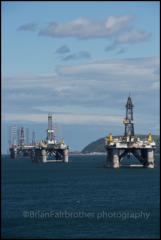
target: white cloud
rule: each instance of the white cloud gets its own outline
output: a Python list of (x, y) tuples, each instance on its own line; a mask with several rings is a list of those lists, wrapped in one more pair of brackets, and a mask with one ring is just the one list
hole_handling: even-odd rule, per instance
[(67, 66), (62, 66), (57, 69), (57, 73), (50, 74), (28, 75), (22, 75), (8, 76), (4, 77), (2, 86), (5, 90), (4, 97), (4, 101), (13, 104), (14, 94), (15, 96), (15, 101), (24, 102), (31, 102), (33, 107), (40, 101), (43, 105), (48, 102), (60, 105), (71, 105), (75, 104), (86, 105), (102, 105), (109, 104), (109, 99), (111, 96), (115, 97), (118, 92), (124, 94), (125, 91), (145, 92), (158, 89), (159, 75), (156, 70), (159, 66), (159, 58), (153, 57), (154, 58), (130, 59), (119, 59), (96, 61), (83, 64)]
[[(109, 109), (109, 113), (105, 112), (106, 115), (115, 115), (120, 107), (118, 101), (121, 96), (126, 98), (129, 92), (130, 91), (141, 96), (142, 103), (148, 108), (147, 102), (151, 102), (150, 98), (157, 96), (156, 94), (159, 89), (159, 75), (157, 70), (159, 66), (159, 57), (153, 57), (151, 58), (129, 59), (123, 59), (101, 60), (91, 62), (84, 64), (66, 66), (62, 66), (57, 69), (56, 73), (51, 74), (27, 75), (6, 76), (3, 80), (3, 103), (5, 113), (12, 113), (17, 112), (26, 113), (26, 112), (30, 114), (35, 111), (41, 113), (43, 108), (46, 106), (51, 107), (51, 111), (55, 112), (56, 107), (60, 109), (60, 113), (63, 106), (64, 110), (68, 106), (73, 106), (78, 108), (78, 110), (71, 110), (72, 114), (79, 113), (79, 106), (88, 109), (92, 107), (100, 108), (100, 112), (97, 110), (89, 113), (96, 113), (101, 116), (105, 108)], [(67, 116), (70, 112), (69, 110), (66, 110), (64, 116), (66, 123), (71, 116)], [(82, 113), (87, 122), (87, 112), (82, 112)], [(80, 117), (80, 119), (76, 119), (81, 122), (85, 121)], [(71, 122), (77, 120), (72, 117)], [(99, 122), (103, 122), (102, 118)], [(60, 121), (64, 122), (61, 118)], [(36, 108), (41, 106), (42, 108)]]
[(134, 86), (138, 87), (138, 83), (140, 83), (140, 88), (142, 88), (142, 83), (147, 90), (148, 86), (144, 83), (148, 81), (152, 82), (159, 76), (155, 72), (159, 65), (159, 58), (153, 58), (123, 59), (117, 59), (91, 62), (87, 64), (74, 65), (70, 66), (58, 67), (57, 72), (60, 76), (78, 78), (82, 80), (87, 80), (96, 81), (95, 83), (103, 86), (104, 87), (108, 84), (112, 84), (107, 88), (111, 88), (114, 83), (120, 84), (120, 89), (126, 85), (127, 87)]
[[(59, 122), (61, 124), (85, 124), (104, 125), (108, 124), (117, 125), (122, 122), (122, 117), (120, 116), (106, 116), (96, 115), (70, 114), (58, 114), (54, 115), (54, 120), (55, 122)], [(46, 123), (47, 121), (47, 114), (23, 114), (17, 113), (19, 114), (9, 113), (5, 113), (2, 120), (6, 121), (10, 121), (10, 122), (14, 121), (19, 122), (27, 122)]]
[(70, 22), (65, 23), (61, 22), (54, 22), (50, 24), (39, 32), (39, 35), (42, 35), (54, 37), (75, 37), (81, 39), (91, 38), (100, 37), (98, 38), (106, 37), (110, 37), (115, 35), (121, 31), (125, 29), (129, 29), (129, 23), (134, 19), (134, 15), (129, 14), (121, 17), (110, 16), (108, 17), (104, 20), (93, 20), (85, 18), (82, 18), (76, 19)]
[[(72, 65), (66, 66), (61, 66), (57, 68), (57, 73), (52, 74), (26, 75), (5, 76), (5, 83), (8, 88), (11, 81), (12, 83), (10, 87), (15, 87), (16, 82), (18, 84), (22, 83), (23, 88), (23, 84), (29, 84), (27, 85), (34, 84), (36, 81), (38, 85), (44, 83), (48, 85), (54, 81), (58, 83), (58, 77), (63, 78), (67, 77), (67, 81), (69, 82), (68, 76), (78, 76), (74, 79), (78, 79), (86, 74), (86, 80), (92, 78), (93, 80), (93, 74), (100, 74), (98, 81), (104, 80), (103, 76), (108, 76), (109, 75), (113, 77), (118, 77), (118, 81), (122, 81), (122, 77), (140, 77), (138, 78), (144, 77), (148, 79), (154, 78), (159, 75), (155, 72), (159, 65), (159, 57), (152, 57), (148, 58), (125, 59), (120, 59), (100, 60), (91, 62), (83, 64)], [(21, 86), (16, 85), (16, 87), (21, 87)]]
[(160, 82), (158, 80), (156, 83), (155, 81), (152, 85), (152, 89), (158, 89), (159, 91), (160, 87)]
[(152, 35), (143, 31), (136, 30), (132, 30), (134, 31), (131, 31), (124, 33), (120, 35), (116, 38), (116, 43), (133, 43), (142, 42), (148, 40), (151, 36)]
[(57, 75), (53, 73), (51, 74), (36, 74), (38, 75), (30, 74), (18, 74), (11, 76), (11, 75), (4, 77), (3, 82), (3, 84), (4, 88), (9, 89), (32, 89), (36, 87), (39, 88), (49, 88), (50, 85), (52, 85), (57, 76)]

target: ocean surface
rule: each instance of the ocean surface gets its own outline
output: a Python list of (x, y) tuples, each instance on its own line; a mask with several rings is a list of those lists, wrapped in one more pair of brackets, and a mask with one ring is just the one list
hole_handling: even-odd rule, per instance
[[(159, 180), (160, 172), (159, 166), (160, 160), (160, 155), (155, 156), (156, 168), (152, 169), (147, 169), (140, 167), (123, 167), (119, 169), (113, 169), (105, 168), (106, 156), (70, 156), (70, 163), (33, 163), (31, 159), (10, 159), (8, 155), (2, 155), (2, 160), (1, 164), (2, 170), (2, 224), (1, 228), (2, 232), (2, 238), (30, 239), (49, 239), (53, 238), (60, 239), (73, 239), (80, 238), (85, 239), (89, 238), (93, 239), (132, 238), (141, 238), (158, 239), (160, 235), (159, 225), (160, 221), (160, 194), (160, 184)], [(132, 163), (139, 163), (134, 159), (125, 159), (123, 164)]]

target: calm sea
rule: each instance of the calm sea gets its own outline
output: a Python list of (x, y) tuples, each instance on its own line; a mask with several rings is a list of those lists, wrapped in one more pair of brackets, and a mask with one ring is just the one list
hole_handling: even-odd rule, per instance
[[(93, 238), (111, 238), (159, 238), (160, 233), (159, 228), (160, 217), (159, 210), (160, 196), (159, 198), (160, 187), (159, 178), (160, 172), (159, 167), (152, 169), (146, 169), (139, 167), (123, 167), (119, 169), (109, 169), (105, 167), (106, 156), (70, 156), (70, 163), (34, 163), (29, 159), (11, 159), (6, 155), (2, 155), (2, 238), (8, 238), (31, 239), (35, 238), (42, 239), (58, 238), (62, 239), (67, 238)], [(156, 165), (159, 166), (160, 156), (156, 156)], [(135, 159), (130, 159), (131, 163), (135, 163)], [(130, 160), (125, 160), (125, 164)]]

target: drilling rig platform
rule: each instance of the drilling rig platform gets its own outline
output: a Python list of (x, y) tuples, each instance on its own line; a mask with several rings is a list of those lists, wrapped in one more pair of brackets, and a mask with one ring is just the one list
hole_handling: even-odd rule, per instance
[[(47, 136), (46, 141), (41, 140), (37, 145), (34, 140), (30, 146), (24, 144), (24, 129), (22, 128), (21, 127), (20, 143), (19, 145), (13, 144), (12, 145), (9, 149), (10, 157), (12, 158), (16, 158), (19, 156), (28, 157), (32, 158), (34, 162), (44, 162), (42, 163), (51, 162), (63, 162), (67, 163), (68, 161), (68, 156), (69, 148), (64, 142), (64, 138), (61, 143), (58, 143), (55, 136), (54, 131), (52, 127), (52, 114), (48, 114), (48, 123)], [(53, 158), (55, 159), (50, 159)]]
[(127, 101), (126, 108), (126, 116), (124, 121), (125, 129), (124, 136), (116, 138), (113, 138), (111, 132), (109, 138), (106, 137), (104, 138), (105, 142), (105, 146), (107, 153), (107, 167), (115, 168), (119, 168), (120, 167), (120, 163), (125, 156), (131, 157), (130, 156), (130, 155), (134, 155), (140, 162), (143, 167), (148, 168), (154, 168), (154, 153), (156, 146), (155, 142), (152, 139), (151, 133), (150, 132), (148, 138), (142, 141), (138, 137), (134, 135), (134, 128), (133, 111), (133, 107), (134, 107), (130, 96), (129, 96)]

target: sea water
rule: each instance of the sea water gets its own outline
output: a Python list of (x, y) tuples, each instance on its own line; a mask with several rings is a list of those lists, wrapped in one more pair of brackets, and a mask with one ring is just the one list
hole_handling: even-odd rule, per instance
[[(140, 167), (122, 167), (118, 169), (105, 168), (106, 156), (70, 156), (70, 163), (35, 163), (30, 159), (25, 158), (17, 159), (10, 159), (8, 155), (2, 155), (2, 160), (1, 164), (2, 170), (2, 238), (36, 239), (65, 238), (69, 239), (84, 238), (151, 238), (159, 238), (159, 223), (160, 219), (159, 208), (160, 199), (159, 195), (160, 189), (159, 177), (160, 173), (159, 167), (160, 155), (155, 156), (156, 168), (152, 169), (147, 169)], [(125, 164), (129, 163), (136, 164), (134, 160), (129, 159), (124, 162)]]

